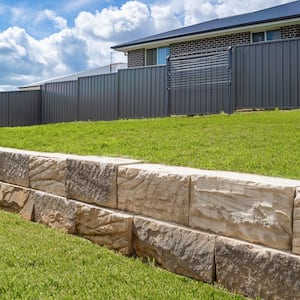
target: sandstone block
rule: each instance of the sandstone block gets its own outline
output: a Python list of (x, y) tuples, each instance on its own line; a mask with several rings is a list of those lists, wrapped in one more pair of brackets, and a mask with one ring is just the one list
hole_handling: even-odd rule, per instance
[(0, 181), (22, 186), (29, 187), (29, 155), (22, 153), (18, 153), (16, 149), (16, 151), (10, 150), (12, 151), (0, 151)]
[(34, 221), (47, 225), (54, 228), (61, 229), (68, 233), (75, 233), (75, 225), (76, 209), (76, 205), (74, 201), (70, 200), (66, 200), (65, 198), (50, 194), (42, 192), (37, 191), (32, 193), (32, 197), (34, 202)]
[(30, 190), (20, 187), (0, 182), (0, 207), (6, 210), (11, 212), (18, 213), (24, 218), (28, 220), (32, 219), (33, 206), (33, 202), (30, 196), (31, 192)]
[(50, 193), (60, 196), (65, 196), (65, 179), (66, 159), (46, 158), (48, 157), (31, 156), (29, 163), (29, 168), (30, 188), (36, 189)]
[(89, 203), (107, 207), (116, 208), (117, 206), (117, 194), (116, 190), (117, 186), (116, 182), (117, 180), (117, 165), (115, 165), (110, 163), (102, 162), (67, 159), (66, 178), (66, 194), (67, 198), (78, 200)]
[(189, 191), (189, 187), (190, 177), (180, 168), (171, 167), (159, 165), (145, 164), (139, 164), (141, 165), (121, 166), (118, 170), (118, 208), (124, 210), (139, 214), (156, 218), (162, 220), (174, 222), (185, 225), (188, 225)]
[(147, 219), (135, 216), (133, 226), (133, 247), (136, 254), (141, 257), (147, 257), (154, 258), (159, 265), (172, 272), (210, 283), (214, 282), (214, 275), (215, 266), (214, 262), (215, 240), (215, 236), (186, 228), (173, 225), (154, 220)]
[(296, 186), (300, 184), (299, 181), (288, 180), (268, 177), (225, 172), (219, 177), (216, 171), (213, 175), (191, 177), (191, 186), (190, 227), (227, 236), (284, 250), (291, 250), (292, 234), (292, 216), (294, 196)]
[(294, 202), (293, 222), (293, 247), (292, 251), (295, 253), (300, 255), (300, 188), (298, 188)]
[(125, 255), (130, 255), (132, 247), (132, 216), (127, 215), (90, 205), (77, 203), (76, 216), (76, 230), (79, 235), (93, 242), (102, 246), (105, 246), (110, 249), (116, 250)]
[(217, 237), (216, 242), (216, 278), (219, 283), (230, 290), (243, 294), (252, 298), (260, 297), (262, 299), (275, 299), (277, 300), (286, 299), (293, 300), (300, 299), (300, 257), (296, 255), (255, 245), (240, 241), (222, 237)]

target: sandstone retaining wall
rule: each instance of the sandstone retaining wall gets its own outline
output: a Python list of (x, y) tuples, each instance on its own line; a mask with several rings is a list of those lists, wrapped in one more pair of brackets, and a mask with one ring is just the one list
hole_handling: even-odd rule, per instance
[(24, 218), (45, 224), (88, 239), (95, 243), (117, 250), (126, 255), (135, 255), (154, 258), (159, 265), (173, 272), (210, 283), (216, 281), (228, 288), (251, 297), (260, 297), (264, 299), (300, 299), (300, 181), (228, 172), (211, 171), (142, 163), (136, 160), (101, 157), (88, 157), (34, 152), (4, 148), (0, 148), (0, 207), (12, 212), (20, 213)]

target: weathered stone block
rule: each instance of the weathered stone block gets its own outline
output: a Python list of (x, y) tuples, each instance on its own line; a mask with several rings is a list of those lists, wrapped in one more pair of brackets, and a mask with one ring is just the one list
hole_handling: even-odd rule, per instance
[(29, 187), (29, 155), (22, 153), (18, 153), (17, 150), (13, 151), (14, 150), (0, 151), (0, 181), (22, 186)]
[(189, 224), (188, 223), (189, 193), (189, 187), (190, 177), (180, 168), (148, 164), (139, 164), (141, 165), (123, 166), (119, 167), (118, 174), (118, 208), (124, 210), (139, 214), (156, 218), (161, 220), (170, 221), (185, 225)]
[(33, 206), (33, 202), (30, 196), (31, 191), (25, 188), (19, 187), (13, 185), (0, 182), (0, 207), (6, 210), (11, 212), (18, 213), (25, 219), (30, 220), (32, 219)]
[(93, 160), (82, 160), (78, 159), (67, 159), (66, 178), (66, 197), (72, 199), (79, 200), (84, 202), (106, 207), (115, 208), (117, 207), (117, 169), (118, 165), (134, 162), (132, 160), (108, 158), (96, 158)]
[(70, 200), (66, 200), (65, 198), (50, 194), (42, 192), (37, 191), (32, 193), (32, 197), (34, 202), (34, 221), (47, 225), (50, 227), (61, 229), (68, 233), (76, 233), (75, 229), (76, 207), (75, 201)]
[(252, 298), (260, 297), (262, 299), (295, 299), (300, 299), (300, 257), (296, 255), (258, 246), (244, 242), (227, 238), (217, 237), (216, 242), (216, 278), (219, 283), (230, 290), (243, 294)]
[(189, 221), (190, 227), (231, 237), (233, 237), (279, 249), (286, 250), (291, 250), (292, 234), (292, 216), (294, 196), (296, 186), (300, 184), (299, 181), (281, 179), (261, 176), (224, 172), (215, 172), (210, 175), (204, 176), (200, 176), (196, 175), (191, 177), (191, 196), (190, 217)]
[(293, 224), (293, 247), (292, 251), (295, 253), (300, 255), (300, 188), (298, 188), (296, 194), (296, 196), (294, 202)]
[(107, 248), (116, 250), (125, 255), (130, 255), (132, 247), (132, 216), (89, 205), (77, 203), (76, 218), (76, 230), (79, 235), (93, 242), (102, 246), (106, 246)]
[(141, 257), (147, 257), (154, 258), (158, 264), (172, 272), (207, 282), (212, 283), (214, 280), (215, 263), (214, 265), (215, 236), (186, 228), (173, 225), (153, 220), (137, 217), (135, 217), (133, 228), (133, 247), (136, 254)]
[(65, 159), (51, 158), (35, 156), (31, 156), (29, 163), (29, 168), (30, 188), (36, 189), (50, 193), (60, 196), (65, 196), (65, 177), (66, 161)]

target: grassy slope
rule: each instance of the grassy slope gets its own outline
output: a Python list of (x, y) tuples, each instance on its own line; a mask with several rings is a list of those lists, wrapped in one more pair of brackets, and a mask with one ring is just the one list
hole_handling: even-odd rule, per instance
[(151, 162), (194, 167), (198, 168), (236, 171), (300, 179), (300, 110), (292, 111), (276, 111), (234, 114), (230, 116), (222, 115), (189, 118), (183, 117), (137, 120), (124, 120), (108, 122), (80, 122), (16, 128), (0, 128), (0, 145), (3, 146), (43, 151), (128, 157), (143, 159)]
[(230, 294), (224, 291), (203, 283), (173, 274), (159, 268), (147, 265), (138, 260), (126, 258), (91, 243), (85, 240), (56, 231), (37, 224), (21, 220), (18, 216), (0, 211), (0, 299), (156, 299), (208, 299), (245, 299), (240, 296)]

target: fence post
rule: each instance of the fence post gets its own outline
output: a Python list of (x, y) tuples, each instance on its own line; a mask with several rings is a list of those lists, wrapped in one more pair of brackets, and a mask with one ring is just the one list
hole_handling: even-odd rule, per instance
[(38, 92), (39, 93), (38, 96), (38, 107), (37, 112), (38, 110), (37, 115), (38, 113), (37, 120), (38, 124), (42, 124), (42, 87), (40, 84), (40, 88)]
[(171, 107), (170, 109), (171, 103), (171, 96), (170, 79), (171, 74), (170, 71), (170, 55), (168, 55), (167, 58), (167, 70), (166, 74), (167, 78), (166, 77), (167, 89), (166, 108), (166, 112), (167, 116), (170, 116)]
[(80, 121), (80, 77), (78, 77), (77, 80), (76, 98), (76, 121)]
[(228, 49), (228, 103), (227, 112), (228, 114), (232, 114), (234, 110), (232, 100), (232, 46), (229, 46)]

